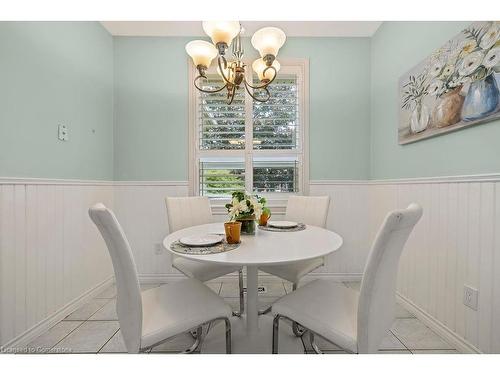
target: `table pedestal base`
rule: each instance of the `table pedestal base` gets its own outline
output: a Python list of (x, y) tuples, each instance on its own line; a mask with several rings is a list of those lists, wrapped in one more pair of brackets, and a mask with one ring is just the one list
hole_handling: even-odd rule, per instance
[[(260, 315), (258, 323), (259, 329), (255, 332), (247, 332), (246, 319), (245, 314), (242, 318), (235, 317), (231, 318), (232, 340), (232, 353), (237, 354), (272, 354), (272, 325), (273, 317), (270, 315)], [(303, 354), (304, 350), (302, 340), (293, 334), (291, 323), (284, 319), (281, 319), (279, 333), (279, 352), (290, 354)], [(212, 323), (207, 335), (204, 339), (201, 345), (201, 353), (225, 353), (225, 326), (223, 322)]]

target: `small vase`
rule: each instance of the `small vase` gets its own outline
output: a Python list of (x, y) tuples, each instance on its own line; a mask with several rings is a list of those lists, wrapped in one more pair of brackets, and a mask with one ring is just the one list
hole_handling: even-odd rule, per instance
[(418, 133), (423, 131), (427, 128), (429, 121), (430, 116), (429, 111), (426, 105), (418, 102), (412, 113), (410, 117), (410, 128), (412, 133)]
[(255, 215), (251, 215), (251, 216), (240, 218), (235, 221), (241, 222), (241, 234), (246, 235), (255, 235)]
[(461, 114), (462, 108), (464, 101), (464, 97), (460, 93), (462, 86), (459, 86), (453, 90), (448, 92), (444, 94), (438, 99), (438, 103), (434, 108), (432, 112), (432, 121), (433, 125), (439, 128), (449, 126), (455, 124), (461, 120)]
[(498, 110), (499, 98), (499, 89), (495, 77), (491, 74), (481, 80), (475, 81), (471, 83), (467, 93), (461, 113), (463, 121), (474, 121), (488, 116)]

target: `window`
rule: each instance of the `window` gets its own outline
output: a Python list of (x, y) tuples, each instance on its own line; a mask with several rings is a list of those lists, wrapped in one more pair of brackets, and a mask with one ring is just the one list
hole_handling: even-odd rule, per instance
[[(269, 87), (271, 99), (264, 103), (253, 100), (243, 88), (239, 90), (232, 104), (227, 106), (225, 90), (214, 94), (201, 93), (191, 85), (195, 68), (190, 68), (190, 185), (192, 193), (214, 198), (227, 197), (232, 191), (239, 190), (251, 191), (269, 197), (289, 194), (304, 193), (307, 186), (308, 174), (307, 145), (308, 105), (308, 70), (307, 61), (301, 60), (281, 61), (281, 69), (276, 79)], [(209, 88), (221, 87), (222, 79), (212, 70), (207, 73), (207, 78), (202, 87)], [(258, 83), (255, 75), (254, 84)]]

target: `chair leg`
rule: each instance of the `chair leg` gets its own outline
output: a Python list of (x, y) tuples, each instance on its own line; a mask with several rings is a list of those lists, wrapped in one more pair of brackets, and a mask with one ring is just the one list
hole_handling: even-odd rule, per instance
[(231, 324), (229, 319), (227, 318), (225, 318), (225, 330), (226, 350), (226, 354), (231, 354), (232, 352), (232, 348), (231, 339), (232, 341), (231, 334)]
[(271, 305), (264, 310), (260, 310), (258, 313), (259, 315), (263, 315), (266, 314), (271, 311), (272, 307), (272, 305)]
[(272, 345), (272, 354), (278, 354), (279, 336), (279, 320), (281, 317), (279, 314), (274, 317), (273, 322), (273, 326)]
[(239, 311), (237, 311), (233, 312), (233, 316), (235, 316), (240, 317), (244, 312), (244, 299), (243, 280), (243, 272), (241, 268), (238, 272), (239, 284)]
[[(304, 334), (305, 330), (301, 327), (300, 326), (297, 322), (293, 321), (292, 324), (292, 329), (295, 336), (300, 337)], [(297, 288), (297, 283), (293, 283), (292, 288), (292, 289), (294, 292)]]
[(314, 334), (311, 330), (309, 333), (310, 338), (310, 342), (313, 349), (316, 354), (323, 354), (323, 353), (319, 348), (316, 343), (314, 339)]
[(182, 354), (190, 354), (194, 352), (199, 346), (201, 344), (202, 338), (202, 326), (201, 326), (197, 328), (196, 333), (196, 339), (192, 346), (182, 352)]

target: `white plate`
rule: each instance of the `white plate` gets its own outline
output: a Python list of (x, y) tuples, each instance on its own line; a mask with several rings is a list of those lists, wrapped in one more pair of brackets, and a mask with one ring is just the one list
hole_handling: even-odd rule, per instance
[(285, 229), (288, 228), (293, 228), (298, 226), (298, 224), (297, 222), (287, 221), (269, 221), (268, 224), (268, 226)]
[(210, 234), (206, 234), (204, 235), (198, 235), (183, 237), (179, 239), (179, 242), (184, 245), (189, 246), (209, 246), (217, 244), (221, 242), (223, 238), (221, 235)]

